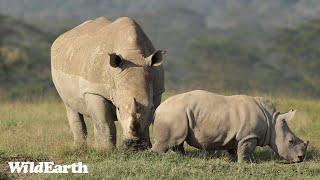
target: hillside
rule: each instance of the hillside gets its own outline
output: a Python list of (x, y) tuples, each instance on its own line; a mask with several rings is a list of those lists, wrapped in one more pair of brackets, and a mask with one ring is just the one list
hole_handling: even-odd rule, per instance
[(219, 30), (225, 31), (236, 30), (240, 27), (249, 27), (258, 31), (266, 31), (276, 27), (295, 27), (309, 20), (317, 17), (320, 7), (320, 3), (316, 0), (222, 0), (151, 0), (147, 1), (143, 0), (137, 0), (133, 1), (125, 0), (98, 0), (94, 1), (84, 0), (71, 0), (67, 1), (59, 0), (25, 0), (21, 2), (20, 0), (2, 0), (0, 3), (0, 12), (6, 14), (23, 19), (27, 22), (36, 26), (48, 32), (59, 33), (86, 20), (95, 18), (101, 16), (105, 16), (112, 19), (122, 16), (129, 16), (134, 18), (137, 22), (141, 24), (146, 32), (152, 39), (156, 47), (169, 49), (168, 54), (169, 58), (175, 58), (181, 55), (187, 46), (186, 42), (196, 36), (202, 35), (208, 32)]
[(53, 39), (53, 35), (43, 31), (25, 22), (8, 16), (0, 15), (0, 84), (1, 84), (0, 88), (1, 96), (5, 95), (11, 97), (19, 96), (23, 94), (36, 94), (51, 91), (52, 85), (50, 75), (49, 57), (50, 55), (49, 50)]
[(167, 0), (160, 1), (152, 0), (147, 2), (143, 0), (133, 1), (124, 0), (110, 1), (103, 1), (71, 0), (66, 2), (61, 0), (52, 1), (46, 0), (27, 0), (22, 2), (18, 0), (1, 0), (0, 5), (0, 12), (8, 14), (15, 18), (4, 16), (8, 19), (0, 25), (0, 31), (4, 33), (13, 30), (14, 34), (8, 34), (2, 44), (7, 52), (11, 52), (11, 57), (17, 61), (7, 62), (10, 66), (4, 68), (0, 74), (1, 90), (5, 89), (9, 96), (20, 96), (20, 94), (38, 94), (55, 92), (50, 79), (49, 50), (51, 42), (60, 34), (86, 20), (101, 16), (105, 16), (114, 19), (120, 16), (129, 16), (135, 19), (142, 27), (157, 49), (167, 49), (165, 65), (167, 91), (183, 91), (196, 88), (222, 92), (243, 93), (259, 92), (281, 96), (297, 96), (320, 97), (319, 79), (320, 73), (318, 59), (319, 59), (318, 46), (319, 23), (317, 16), (320, 3), (315, 0), (273, 0), (269, 1), (257, 0), (230, 0), (222, 1), (198, 0), (177, 0), (173, 1)]
[[(179, 0), (148, 0), (150, 1), (140, 0), (133, 1), (127, 0), (98, 0), (94, 1), (84, 0), (68, 0), (70, 1), (57, 0), (53, 1), (49, 0), (25, 0), (22, 2), (19, 0), (2, 0), (0, 3), (0, 11), (3, 13), (26, 18), (35, 17), (72, 17), (81, 20), (93, 18), (99, 16), (106, 16), (111, 18), (115, 18), (119, 16), (128, 15), (139, 13), (157, 14), (169, 8), (186, 10), (203, 16), (206, 22), (206, 26), (212, 28), (227, 28), (234, 27), (240, 24), (262, 24), (266, 26), (292, 26), (307, 18), (312, 18), (317, 17), (318, 10), (320, 6), (319, 0), (271, 0), (267, 1), (263, 0)], [(172, 16), (169, 14), (164, 14), (163, 18)]]
[(170, 67), (169, 71), (176, 71), (178, 68), (184, 76), (176, 77), (172, 84), (178, 84), (181, 89), (200, 87), (210, 90), (222, 92), (226, 90), (239, 93), (245, 93), (257, 91), (269, 94), (300, 97), (311, 96), (320, 97), (320, 55), (319, 51), (320, 43), (319, 39), (320, 27), (320, 21), (311, 21), (294, 29), (283, 28), (274, 30), (270, 35), (263, 40), (264, 44), (260, 44), (261, 42), (252, 41), (244, 36), (239, 32), (224, 36), (218, 35), (206, 36), (197, 38), (190, 42), (188, 50), (183, 59)]

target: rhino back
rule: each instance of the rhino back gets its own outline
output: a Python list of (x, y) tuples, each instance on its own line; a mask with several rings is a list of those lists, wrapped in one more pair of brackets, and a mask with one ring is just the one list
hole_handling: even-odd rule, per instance
[[(110, 83), (110, 77), (112, 72), (112, 68), (109, 63), (109, 53), (115, 53), (131, 57), (139, 56), (140, 53), (146, 57), (155, 51), (150, 41), (142, 30), (139, 25), (129, 18), (122, 17), (116, 20), (112, 23), (108, 20), (101, 18), (87, 22), (59, 36), (52, 46), (51, 51), (51, 63), (53, 68), (68, 74), (79, 76), (93, 83)], [(144, 58), (140, 58), (133, 58), (127, 59), (134, 61), (133, 63), (140, 65), (145, 65)]]
[(112, 21), (104, 17), (101, 17), (94, 20), (89, 20), (77, 26), (61, 35), (61, 37), (66, 38), (76, 38), (80, 36), (87, 35), (91, 35), (97, 34), (98, 31), (105, 26), (106, 26), (113, 22)]

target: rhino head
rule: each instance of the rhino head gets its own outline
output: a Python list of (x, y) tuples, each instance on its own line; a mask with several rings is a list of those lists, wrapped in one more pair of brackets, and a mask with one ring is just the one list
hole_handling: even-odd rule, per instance
[[(110, 65), (114, 70), (116, 75), (114, 76), (115, 92), (115, 100), (116, 104), (117, 118), (120, 122), (123, 132), (123, 144), (125, 148), (141, 149), (145, 149), (151, 146), (149, 135), (149, 127), (152, 121), (155, 107), (153, 101), (153, 67), (159, 66), (162, 64), (165, 51), (160, 50), (145, 58), (141, 55), (128, 57), (115, 54), (110, 54)], [(134, 58), (140, 58), (140, 61), (132, 60)]]
[(309, 142), (304, 142), (293, 134), (293, 133), (289, 128), (286, 122), (286, 121), (290, 121), (294, 116), (296, 112), (296, 110), (290, 110), (289, 112), (281, 114), (279, 112), (275, 112), (273, 116), (272, 130), (271, 134), (270, 147), (280, 156), (292, 162), (298, 163), (303, 161), (305, 157), (307, 148)]

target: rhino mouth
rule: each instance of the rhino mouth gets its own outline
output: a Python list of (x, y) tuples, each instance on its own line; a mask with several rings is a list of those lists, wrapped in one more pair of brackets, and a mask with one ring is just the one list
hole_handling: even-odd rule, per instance
[(144, 150), (150, 148), (151, 148), (151, 144), (150, 140), (140, 139), (125, 139), (127, 140), (123, 140), (123, 144), (125, 149), (140, 150)]
[(299, 163), (304, 161), (299, 159), (298, 160), (294, 160), (293, 163)]
[(294, 162), (294, 163), (298, 163), (303, 162), (304, 158), (305, 157), (298, 157)]
[(305, 157), (305, 155), (301, 156), (299, 156), (295, 158), (292, 159), (293, 164), (294, 163), (298, 163), (303, 162), (303, 161)]

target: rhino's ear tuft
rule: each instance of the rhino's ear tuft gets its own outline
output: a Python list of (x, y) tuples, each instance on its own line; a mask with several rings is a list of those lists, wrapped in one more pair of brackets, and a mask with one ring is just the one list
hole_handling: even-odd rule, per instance
[(116, 54), (117, 53), (111, 53), (110, 55), (109, 53), (110, 59), (110, 65), (115, 68), (120, 67), (122, 61), (123, 61), (121, 56)]
[(283, 114), (284, 118), (286, 121), (290, 121), (294, 116), (297, 111), (298, 110), (291, 110), (288, 112)]
[(163, 50), (159, 50), (157, 51), (147, 58), (146, 61), (148, 66), (160, 66), (163, 62), (164, 58), (164, 54), (167, 52)]

